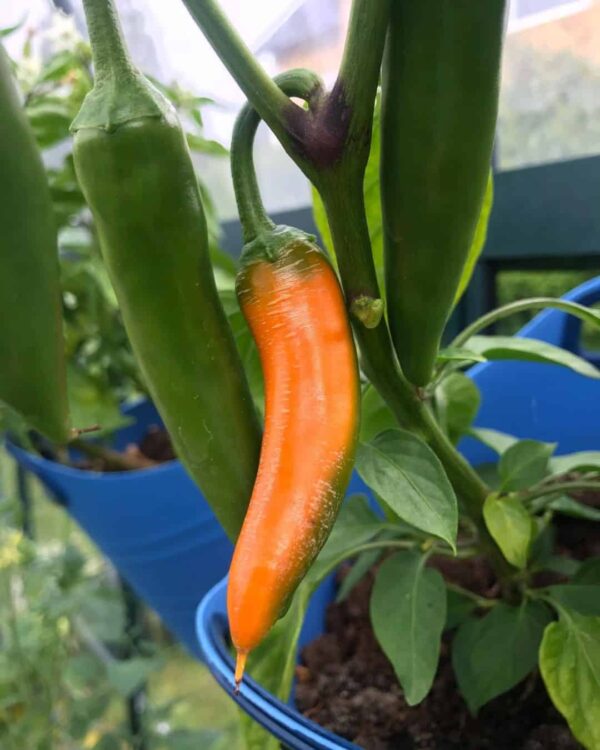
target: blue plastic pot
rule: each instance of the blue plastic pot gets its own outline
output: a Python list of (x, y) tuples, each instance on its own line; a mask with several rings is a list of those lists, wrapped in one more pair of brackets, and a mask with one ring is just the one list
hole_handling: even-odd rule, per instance
[[(226, 613), (226, 595), (227, 579), (223, 579), (207, 594), (198, 609), (196, 622), (199, 642), (204, 661), (217, 681), (244, 711), (291, 750), (361, 750), (357, 746), (331, 733), (304, 717), (291, 706), (280, 701), (249, 677), (245, 677), (237, 694), (233, 693), (234, 664), (228, 646), (228, 631)], [(334, 580), (332, 576), (314, 593), (306, 615), (299, 642), (299, 650), (323, 632), (326, 608), (334, 593)]]
[[(494, 362), (476, 366), (468, 372), (482, 392), (482, 408), (477, 420), (478, 425), (520, 436), (558, 443), (560, 453), (600, 448), (600, 381), (583, 377), (557, 366), (510, 362)], [(233, 695), (234, 664), (228, 649), (228, 631), (226, 611), (226, 579), (215, 586), (206, 596), (198, 609), (196, 622), (198, 639), (205, 662), (218, 682), (241, 708), (291, 750), (360, 750), (357, 746), (323, 729), (271, 695), (250, 678), (245, 678), (238, 695)], [(559, 311), (551, 310), (540, 314), (517, 334), (562, 346), (580, 354), (579, 339), (580, 326), (578, 321)], [(303, 626), (300, 648), (323, 632), (326, 606), (333, 597), (333, 579), (329, 579), (314, 595)], [(600, 299), (600, 277), (577, 287), (564, 298), (589, 305)], [(462, 450), (473, 464), (497, 460), (497, 456), (473, 440), (461, 444)]]
[[(142, 599), (155, 610), (170, 630), (195, 656), (200, 656), (194, 625), (195, 612), (199, 601), (227, 573), (233, 548), (203, 496), (177, 460), (153, 468), (120, 473), (98, 473), (67, 467), (29, 453), (8, 442), (7, 448), (18, 462), (37, 476), (54, 497), (82, 527)], [(118, 451), (141, 439), (150, 425), (162, 423), (151, 402), (143, 401), (125, 410), (136, 421), (116, 434), (114, 446)], [(372, 497), (366, 485), (354, 473), (349, 490), (351, 494), (362, 492)]]
[[(193, 621), (197, 604), (211, 587), (227, 573), (232, 547), (202, 495), (177, 460), (142, 470), (119, 473), (98, 473), (67, 467), (26, 452), (9, 443), (7, 448), (20, 464), (35, 474), (93, 540), (141, 598), (156, 611), (166, 625), (191, 652), (200, 655)], [(141, 402), (126, 411), (136, 422), (116, 434), (115, 447), (121, 449), (143, 437), (149, 425), (161, 423), (158, 414), (150, 402)]]

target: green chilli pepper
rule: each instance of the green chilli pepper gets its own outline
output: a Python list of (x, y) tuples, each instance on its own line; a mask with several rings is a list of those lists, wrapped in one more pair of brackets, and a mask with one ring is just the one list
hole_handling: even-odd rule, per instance
[(20, 413), (30, 425), (57, 443), (66, 443), (70, 437), (66, 385), (66, 375), (62, 326), (56, 229), (49, 190), (43, 164), (16, 90), (8, 58), (0, 44), (0, 351), (0, 399)]
[(414, 384), (422, 387), (430, 381), (445, 324), (449, 316), (480, 213), (488, 179), (497, 114), (499, 78), (506, 0), (394, 0), (383, 68), (381, 182), (385, 251), (385, 269), (388, 316), (395, 348), (406, 377)]
[(127, 54), (112, 0), (86, 0), (85, 5), (95, 68), (95, 84), (73, 124), (75, 165), (79, 182), (96, 221), (102, 253), (118, 298), (128, 335), (152, 395), (174, 443), (176, 451), (200, 487), (229, 536), (234, 539), (240, 529), (253, 486), (260, 449), (260, 428), (233, 336), (218, 297), (209, 257), (206, 223), (197, 182), (184, 135), (171, 104), (135, 69)]

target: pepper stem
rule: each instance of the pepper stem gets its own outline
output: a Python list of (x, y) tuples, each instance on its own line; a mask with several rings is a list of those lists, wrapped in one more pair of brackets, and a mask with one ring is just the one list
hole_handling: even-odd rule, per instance
[[(235, 123), (231, 149), (231, 169), (237, 205), (245, 244), (250, 243), (266, 230), (272, 230), (274, 225), (266, 213), (257, 181), (253, 155), (253, 144), (260, 117), (249, 102), (241, 110)], [(274, 79), (281, 91), (289, 96), (298, 97), (310, 102), (322, 93), (322, 82), (317, 75), (307, 70), (299, 69), (284, 73)]]
[(135, 70), (126, 47), (122, 29), (113, 0), (84, 0), (83, 4), (85, 11), (88, 31), (91, 43), (96, 85), (108, 78), (134, 74)]
[(113, 0), (84, 0), (84, 4), (94, 64), (94, 87), (87, 95), (79, 112), (71, 126), (73, 132), (86, 128), (98, 128), (110, 131), (127, 122), (143, 118), (171, 118), (172, 108), (161, 93), (137, 70), (129, 55)]

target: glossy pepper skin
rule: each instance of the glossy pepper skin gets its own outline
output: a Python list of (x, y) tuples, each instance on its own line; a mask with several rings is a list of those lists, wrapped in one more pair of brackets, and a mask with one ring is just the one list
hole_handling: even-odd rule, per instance
[(359, 417), (359, 384), (355, 351), (342, 293), (335, 273), (321, 251), (300, 232), (279, 226), (266, 240), (270, 249), (264, 253), (265, 241), (258, 237), (244, 261), (237, 282), (237, 296), (258, 348), (265, 382), (265, 425), (258, 472), (249, 508), (233, 555), (228, 584), (228, 612), (232, 640), (238, 652), (237, 683), (241, 680), (246, 656), (265, 637), (317, 555), (332, 528), (348, 482), (353, 464)]
[(388, 317), (395, 348), (405, 376), (416, 386), (424, 386), (430, 381), (443, 330), (449, 316), (475, 230), (488, 179), (497, 114), (500, 64), (506, 0), (393, 0), (383, 68), (381, 186), (383, 214), (386, 288)]
[(0, 44), (0, 351), (0, 399), (20, 413), (30, 425), (57, 443), (66, 443), (70, 437), (69, 428), (56, 229), (44, 167), (16, 90), (8, 58)]
[(249, 500), (258, 462), (260, 428), (231, 331), (219, 300), (209, 258), (206, 224), (197, 182), (185, 138), (171, 105), (134, 69), (125, 54), (111, 3), (107, 0), (85, 0), (96, 71), (96, 84), (73, 126), (75, 131), (74, 155), (78, 179), (95, 218), (103, 256), (117, 295), (127, 332), (153, 398), (180, 456), (232, 540), (237, 536)]

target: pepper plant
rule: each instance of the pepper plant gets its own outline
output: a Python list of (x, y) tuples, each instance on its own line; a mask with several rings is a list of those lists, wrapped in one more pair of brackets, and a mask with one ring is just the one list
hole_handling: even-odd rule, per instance
[[(498, 320), (517, 312), (554, 306), (597, 326), (600, 314), (577, 304), (548, 298), (524, 300), (490, 312), (441, 348), (442, 331), (482, 249), (492, 197), (490, 167), (506, 3), (452, 0), (354, 0), (339, 74), (330, 92), (313, 72), (298, 69), (271, 81), (213, 0), (183, 0), (191, 15), (249, 100), (235, 131), (232, 168), (241, 222), (248, 242), (238, 288), (241, 306), (258, 345), (267, 393), (263, 436), (245, 369), (211, 275), (204, 211), (180, 127), (166, 97), (137, 71), (126, 50), (111, 0), (84, 0), (94, 57), (95, 83), (74, 123), (76, 173), (99, 229), (100, 244), (137, 359), (178, 452), (232, 539), (242, 530), (238, 550), (248, 575), (229, 590), (229, 612), (239, 635), (239, 680), (247, 656), (249, 673), (284, 700), (289, 696), (300, 624), (313, 590), (346, 559), (356, 560), (341, 595), (371, 566), (379, 564), (371, 605), (372, 625), (410, 704), (421, 702), (433, 684), (444, 628), (454, 628), (453, 663), (460, 689), (472, 711), (515, 685), (539, 665), (548, 693), (579, 741), (590, 749), (600, 746), (600, 561), (580, 563), (558, 555), (553, 544), (553, 518), (562, 513), (598, 521), (598, 511), (576, 502), (572, 492), (600, 489), (600, 455), (594, 452), (556, 457), (557, 446), (472, 428), (480, 395), (462, 370), (474, 362), (511, 358), (563, 366), (592, 379), (600, 375), (587, 361), (548, 343), (483, 335)], [(325, 333), (339, 331), (328, 307), (321, 317), (309, 313), (314, 266), (299, 254), (288, 269), (283, 259), (299, 236), (295, 229), (273, 227), (260, 202), (251, 155), (254, 130), (261, 117), (316, 189), (318, 221), (341, 285), (360, 363), (362, 418), (355, 467), (381, 502), (382, 516), (359, 497), (346, 502), (330, 535), (355, 447), (355, 432), (348, 427), (342, 448), (330, 436), (325, 419), (309, 418), (328, 402), (327, 366), (302, 371), (300, 352), (320, 360)], [(483, 557), (495, 572), (495, 594), (487, 598), (447, 583), (433, 564), (439, 556)], [(494, 474), (475, 471), (455, 447), (467, 432), (492, 447), (500, 455)], [(562, 583), (541, 586), (538, 572), (559, 571)], [(342, 389), (349, 414), (358, 406), (356, 389)], [(312, 477), (314, 492), (304, 492), (305, 474)], [(322, 450), (314, 455), (303, 450), (311, 441)], [(257, 727), (247, 726), (251, 747)]]

